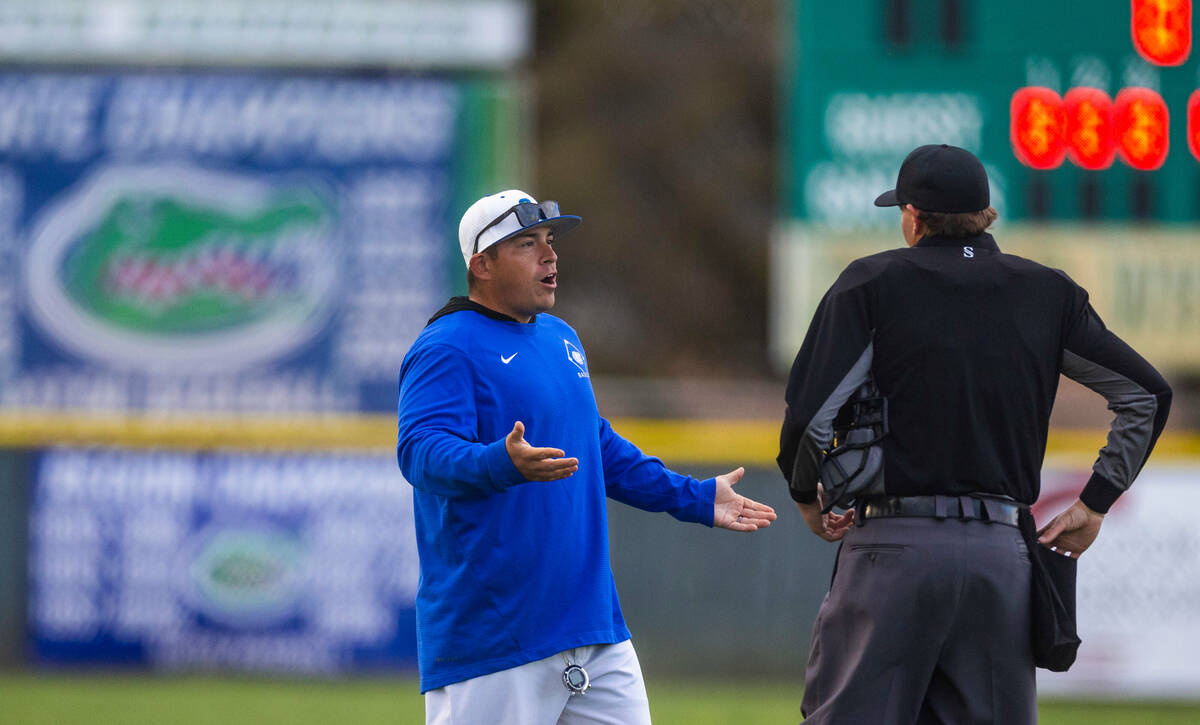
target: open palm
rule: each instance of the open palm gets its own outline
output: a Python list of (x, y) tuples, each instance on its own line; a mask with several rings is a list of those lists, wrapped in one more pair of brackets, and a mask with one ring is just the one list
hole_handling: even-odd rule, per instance
[(716, 488), (714, 502), (714, 526), (736, 531), (749, 532), (768, 527), (777, 517), (773, 508), (743, 496), (734, 492), (733, 487), (744, 476), (744, 468), (740, 467), (733, 471), (716, 477)]

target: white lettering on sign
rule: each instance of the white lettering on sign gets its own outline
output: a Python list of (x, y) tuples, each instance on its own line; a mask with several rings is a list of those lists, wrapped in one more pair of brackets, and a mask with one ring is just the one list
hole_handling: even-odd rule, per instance
[(1054, 62), (1048, 57), (1032, 55), (1025, 58), (1026, 86), (1035, 86), (1048, 88), (1057, 92), (1061, 90), (1062, 83), (1060, 71)]
[[(142, 390), (130, 383), (131, 376), (100, 371), (73, 373), (56, 368), (24, 375), (0, 390), (0, 404), (13, 407), (62, 409), (67, 408), (115, 409), (140, 408), (151, 411), (279, 412), (301, 410), (346, 410), (355, 406), (354, 391), (339, 390), (334, 381), (308, 373), (277, 372), (270, 377), (243, 377), (234, 375), (190, 376), (185, 378), (147, 377)], [(0, 351), (11, 343), (0, 334)], [(407, 340), (416, 338), (417, 329)]]
[(443, 83), (414, 80), (398, 80), (376, 84), (334, 80), (290, 79), (277, 83), (223, 77), (197, 80), (180, 77), (132, 77), (119, 79), (109, 106), (104, 132), (107, 143), (116, 153), (139, 155), (169, 150), (221, 156), (251, 156), (270, 159), (300, 154), (338, 163), (367, 160), (402, 159), (422, 160), (436, 158), (445, 153), (453, 138), (459, 97), (455, 89)]
[[(882, 209), (873, 205), (873, 200), (881, 193), (895, 186), (899, 160), (886, 159), (870, 163), (850, 161), (828, 161), (813, 164), (804, 178), (805, 219), (810, 222), (840, 230), (879, 230), (896, 229), (898, 234), (899, 214), (893, 209)], [(989, 177), (991, 206), (1003, 217), (1006, 209), (1005, 192), (1005, 177), (997, 168), (985, 163), (985, 168)]]
[(882, 165), (867, 166), (852, 163), (822, 162), (812, 166), (805, 179), (804, 194), (808, 220), (837, 228), (886, 228), (893, 225), (898, 227), (899, 215), (873, 206), (874, 197), (895, 185), (895, 167), (889, 171)]
[[(31, 503), (30, 612), (34, 638), (91, 647), (99, 636), (139, 645), (145, 663), (159, 666), (220, 665), (284, 671), (329, 672), (352, 667), (350, 648), (363, 647), (399, 656), (394, 641), (405, 620), (396, 613), (412, 609), (420, 576), (413, 524), (413, 498), (391, 455), (195, 454), (109, 450), (54, 449), (41, 456)], [(289, 625), (279, 632), (270, 629), (281, 621)]]
[(851, 156), (874, 155), (903, 156), (917, 146), (929, 143), (945, 143), (978, 152), (982, 145), (983, 114), (977, 96), (966, 93), (837, 93), (831, 97), (825, 111), (825, 136), (833, 154)]
[(1150, 89), (1156, 92), (1160, 92), (1160, 76), (1158, 68), (1152, 65), (1135, 53), (1132, 53), (1125, 58), (1122, 75), (1122, 87), (1137, 87)]
[(17, 157), (48, 156), (66, 160), (80, 160), (95, 152), (96, 141), (92, 135), (92, 116), (96, 111), (102, 80), (87, 76), (37, 75), (0, 77), (0, 154)]
[(1112, 75), (1104, 59), (1095, 55), (1081, 55), (1072, 58), (1071, 87), (1082, 87), (1095, 88), (1109, 93), (1112, 86)]
[[(189, 505), (192, 501), (192, 491), (196, 484), (196, 470), (189, 457), (182, 454), (159, 452), (144, 454), (135, 466), (128, 465), (127, 456), (111, 451), (92, 451), (64, 452), (46, 456), (41, 473), (41, 495), (48, 504), (99, 504), (160, 506), (167, 509)], [(82, 523), (80, 530), (87, 530)]]

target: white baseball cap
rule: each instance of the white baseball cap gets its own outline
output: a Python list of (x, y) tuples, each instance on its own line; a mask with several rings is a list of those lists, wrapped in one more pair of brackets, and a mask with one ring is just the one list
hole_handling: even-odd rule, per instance
[(557, 202), (547, 200), (539, 204), (531, 195), (521, 190), (512, 189), (485, 196), (474, 203), (464, 213), (459, 226), (460, 247), (467, 267), (473, 255), (531, 228), (547, 226), (557, 235), (570, 230), (582, 221), (580, 216), (559, 214)]

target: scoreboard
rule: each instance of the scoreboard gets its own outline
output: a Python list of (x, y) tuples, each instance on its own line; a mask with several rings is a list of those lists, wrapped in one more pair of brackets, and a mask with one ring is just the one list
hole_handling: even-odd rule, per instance
[(790, 61), (786, 63), (784, 209), (789, 218), (838, 230), (857, 231), (895, 226), (893, 217), (871, 209), (873, 195), (892, 186), (900, 162), (910, 149), (925, 143), (948, 143), (968, 148), (983, 159), (993, 183), (993, 201), (1005, 220), (1188, 223), (1200, 220), (1200, 58), (1191, 51), (1191, 0), (1091, 0), (1087, 3), (1038, 0), (848, 0), (838, 3), (796, 1), (791, 7)]
[(919, 144), (944, 143), (965, 147), (981, 157), (989, 175), (1001, 249), (1068, 271), (1086, 290), (1108, 326), (1171, 375), (1200, 376), (1200, 244), (1196, 243), (1200, 209), (1200, 56), (1193, 44), (1196, 20), (1191, 0), (847, 0), (837, 3), (796, 0), (792, 3), (784, 74), (782, 212), (772, 245), (770, 350), (775, 369), (787, 371), (822, 294), (851, 259), (900, 245), (897, 212), (872, 206), (877, 194), (894, 186), (901, 160)]

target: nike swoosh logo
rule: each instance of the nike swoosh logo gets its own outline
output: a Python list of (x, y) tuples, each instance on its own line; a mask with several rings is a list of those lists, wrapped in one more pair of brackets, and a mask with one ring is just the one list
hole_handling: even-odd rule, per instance
[(500, 356), (501, 362), (508, 365), (514, 357), (520, 353), (514, 353), (506, 358), (502, 355)]

